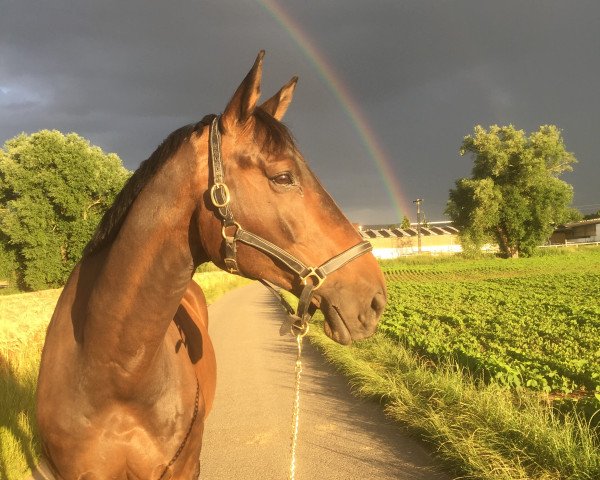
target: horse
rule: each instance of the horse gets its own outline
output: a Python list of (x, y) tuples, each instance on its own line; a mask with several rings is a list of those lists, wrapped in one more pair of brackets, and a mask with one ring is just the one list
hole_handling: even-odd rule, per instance
[(209, 261), (238, 275), (271, 283), (300, 296), (304, 320), (318, 307), (324, 312), (326, 334), (343, 345), (373, 334), (386, 302), (386, 289), (381, 269), (355, 227), (347, 220), (306, 164), (288, 128), (281, 121), (293, 97), (297, 76), (264, 103), (258, 104), (264, 54), (262, 50), (220, 116), (211, 115), (171, 133), (131, 177), (106, 213), (66, 283), (49, 324), (41, 359), (37, 393), (37, 420), (45, 465), (55, 478), (70, 480), (133, 479), (154, 480), (199, 478), (202, 436), (205, 419), (212, 407), (216, 384), (216, 362), (208, 331), (208, 313), (204, 294), (191, 277), (199, 265)]

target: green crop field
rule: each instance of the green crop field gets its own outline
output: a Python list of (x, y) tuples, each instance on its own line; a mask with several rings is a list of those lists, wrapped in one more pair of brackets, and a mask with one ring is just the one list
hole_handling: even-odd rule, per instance
[(310, 329), (309, 338), (339, 370), (347, 376), (356, 394), (374, 399), (383, 405), (388, 415), (427, 443), (446, 464), (453, 478), (488, 480), (597, 480), (600, 475), (600, 247), (580, 248), (576, 250), (543, 251), (544, 256), (509, 260), (491, 258), (472, 260), (456, 257), (412, 257), (381, 263), (388, 285), (389, 301), (378, 331), (372, 338), (345, 348), (328, 339), (319, 328)]
[(460, 365), (511, 387), (523, 386), (561, 396), (600, 398), (600, 248), (583, 248), (573, 252), (516, 260), (487, 259), (470, 261), (443, 259), (422, 264), (399, 261), (382, 263), (388, 283), (389, 303), (380, 327), (386, 334), (431, 359), (452, 358)]

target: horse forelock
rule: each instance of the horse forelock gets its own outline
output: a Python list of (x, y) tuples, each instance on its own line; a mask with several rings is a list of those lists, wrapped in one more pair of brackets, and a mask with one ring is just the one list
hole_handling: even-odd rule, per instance
[(289, 149), (293, 150), (297, 150), (295, 140), (292, 134), (285, 124), (276, 119), (261, 108), (259, 107), (254, 110), (255, 126), (255, 134), (261, 143), (262, 148), (272, 153), (277, 154), (285, 151)]

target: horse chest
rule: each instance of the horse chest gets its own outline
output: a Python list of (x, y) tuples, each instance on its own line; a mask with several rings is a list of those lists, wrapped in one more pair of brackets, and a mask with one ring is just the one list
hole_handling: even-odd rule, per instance
[[(121, 405), (115, 404), (95, 413), (86, 421), (80, 424), (85, 427), (74, 433), (72, 426), (69, 437), (61, 435), (50, 435), (46, 437), (51, 441), (46, 447), (54, 452), (53, 459), (64, 459), (64, 465), (57, 465), (65, 479), (117, 479), (121, 480), (146, 479), (158, 479), (178, 450), (190, 425), (191, 412), (185, 411), (175, 412), (158, 412), (154, 409), (146, 410), (125, 405)], [(173, 467), (172, 477), (166, 476), (162, 478), (186, 478), (181, 472), (197, 469), (197, 461), (199, 457), (200, 443), (196, 439), (201, 437), (203, 425), (199, 420), (193, 427), (191, 434), (192, 440), (188, 442)]]

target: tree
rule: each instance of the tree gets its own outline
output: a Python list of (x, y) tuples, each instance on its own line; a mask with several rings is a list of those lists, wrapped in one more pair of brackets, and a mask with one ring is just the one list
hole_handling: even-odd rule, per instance
[(485, 242), (496, 242), (504, 256), (514, 257), (520, 254), (530, 255), (535, 248), (547, 240), (555, 226), (571, 218), (574, 211), (569, 206), (573, 197), (573, 190), (571, 186), (558, 178), (563, 172), (572, 170), (572, 165), (576, 160), (572, 153), (567, 151), (559, 129), (552, 125), (544, 125), (527, 137), (524, 131), (515, 129), (512, 125), (502, 126), (493, 125), (487, 130), (480, 126), (475, 127), (474, 134), (465, 137), (460, 150), (461, 155), (472, 154), (474, 161), (471, 177), (458, 179), (450, 193), (446, 212), (460, 230), (461, 242), (465, 250), (478, 251)]
[(407, 229), (411, 227), (410, 219), (405, 215), (404, 214), (401, 225), (400, 226), (401, 229)]
[(93, 233), (102, 215), (111, 203), (129, 175), (116, 154), (106, 154), (75, 133), (64, 135), (57, 131), (44, 130), (30, 135), (22, 134), (7, 141), (0, 151), (0, 261), (4, 260), (5, 266), (12, 261), (16, 264), (16, 276), (21, 288), (34, 290), (62, 285), (80, 256), (85, 245)]

